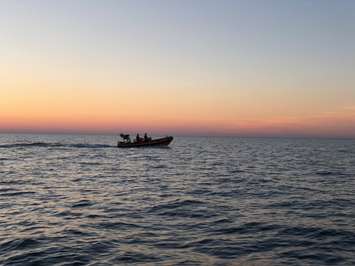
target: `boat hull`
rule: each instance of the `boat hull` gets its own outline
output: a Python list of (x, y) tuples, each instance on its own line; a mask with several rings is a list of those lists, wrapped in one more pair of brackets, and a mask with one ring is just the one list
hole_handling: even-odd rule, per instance
[(117, 147), (120, 148), (134, 148), (153, 147), (165, 147), (169, 145), (172, 141), (173, 139), (174, 138), (170, 136), (162, 138), (156, 139), (154, 139), (149, 141), (135, 142), (128, 143), (122, 142), (118, 142)]

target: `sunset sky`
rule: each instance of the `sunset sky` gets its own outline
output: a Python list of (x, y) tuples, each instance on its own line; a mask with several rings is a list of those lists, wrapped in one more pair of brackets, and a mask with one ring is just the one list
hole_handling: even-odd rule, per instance
[(0, 5), (0, 132), (63, 132), (106, 133), (146, 131), (161, 134), (259, 136), (298, 136), (355, 137), (355, 1), (302, 0), (292, 1), (237, 0), (225, 1), (165, 1), (115, 1), (89, 0), (33, 1), (1, 0)]

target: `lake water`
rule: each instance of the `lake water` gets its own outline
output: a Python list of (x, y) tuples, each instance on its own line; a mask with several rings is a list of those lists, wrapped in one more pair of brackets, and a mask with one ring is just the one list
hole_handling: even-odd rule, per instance
[(47, 135), (0, 135), (0, 265), (116, 265), (125, 264), (150, 265), (355, 265), (355, 140), (282, 139), (264, 138), (175, 138), (170, 148), (118, 149), (113, 146), (118, 139), (112, 136)]

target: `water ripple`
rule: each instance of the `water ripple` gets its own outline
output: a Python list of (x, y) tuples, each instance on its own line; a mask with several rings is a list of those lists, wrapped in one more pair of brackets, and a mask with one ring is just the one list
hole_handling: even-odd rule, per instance
[(236, 265), (354, 265), (355, 243), (355, 178), (355, 141), (349, 140), (264, 139), (216, 138), (176, 138), (171, 149), (136, 149), (123, 150), (114, 148), (115, 139), (111, 136), (21, 135), (0, 135), (0, 265)]

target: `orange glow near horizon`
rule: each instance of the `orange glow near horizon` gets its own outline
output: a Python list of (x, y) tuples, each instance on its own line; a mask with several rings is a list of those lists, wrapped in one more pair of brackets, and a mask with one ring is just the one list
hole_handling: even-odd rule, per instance
[[(314, 116), (304, 117), (290, 117), (290, 116), (249, 119), (238, 118), (234, 119), (221, 119), (219, 115), (213, 116), (208, 113), (204, 116), (192, 116), (188, 117), (180, 116), (169, 113), (159, 115), (153, 111), (144, 113), (144, 115), (137, 110), (134, 111), (129, 109), (121, 113), (108, 113), (104, 110), (96, 112), (97, 108), (87, 109), (87, 112), (79, 112), (69, 106), (65, 109), (48, 109), (48, 111), (42, 111), (45, 105), (34, 108), (27, 106), (23, 109), (19, 108), (17, 112), (7, 113), (2, 111), (0, 118), (0, 131), (5, 132), (11, 131), (20, 132), (44, 132), (53, 133), (57, 132), (108, 133), (117, 133), (122, 131), (135, 132), (139, 132), (146, 131), (166, 134), (205, 135), (231, 135), (254, 136), (291, 136), (352, 137), (355, 130), (355, 111), (351, 108), (345, 108), (341, 111)], [(148, 107), (142, 106), (143, 110)]]
[[(65, 79), (54, 81), (42, 78), (38, 74), (30, 77), (23, 75), (23, 79), (5, 78), (0, 81), (2, 89), (0, 93), (0, 132), (64, 132), (107, 133), (144, 131), (161, 133), (203, 135), (300, 136), (324, 136), (351, 137), (355, 136), (355, 106), (348, 106), (329, 111), (323, 106), (315, 106), (313, 102), (306, 103), (300, 99), (285, 100), (281, 94), (273, 99), (266, 95), (249, 95), (240, 90), (225, 90), (222, 94), (217, 90), (209, 89), (207, 94), (202, 90), (183, 90), (176, 86), (169, 90), (165, 89), (161, 84), (155, 87), (151, 84), (134, 84), (126, 80), (119, 82), (113, 82), (98, 84), (96, 80), (81, 82)], [(296, 106), (301, 104), (307, 108), (301, 109)], [(123, 83), (128, 89), (122, 89)]]
[[(161, 133), (203, 135), (300, 136), (322, 136), (351, 137), (355, 136), (355, 106), (348, 106), (328, 111), (324, 105), (317, 106), (312, 102), (307, 103), (299, 99), (293, 99), (286, 101), (282, 94), (272, 99), (267, 95), (249, 95), (240, 90), (225, 90), (222, 94), (217, 90), (183, 90), (176, 86), (169, 90), (160, 85), (155, 87), (150, 84), (130, 84), (128, 80), (121, 82), (96, 84), (92, 82), (75, 82), (68, 80), (53, 81), (39, 78), (38, 74), (30, 78), (23, 75), (23, 79), (2, 79), (0, 95), (0, 131), (5, 132), (13, 131), (22, 132), (64, 132), (107, 133), (144, 131)], [(299, 109), (296, 105), (302, 105), (305, 109)], [(130, 89), (122, 89), (123, 84)]]

